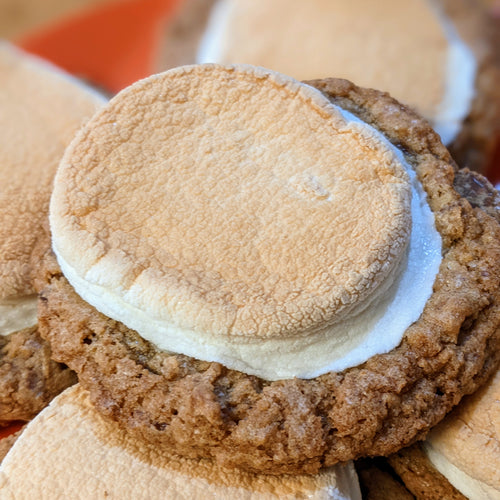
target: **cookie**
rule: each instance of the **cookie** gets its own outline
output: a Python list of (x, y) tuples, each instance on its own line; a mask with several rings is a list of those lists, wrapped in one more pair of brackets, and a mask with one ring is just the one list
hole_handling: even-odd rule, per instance
[[(500, 261), (500, 227), (495, 219), (460, 196), (453, 186), (456, 168), (450, 156), (428, 124), (409, 109), (383, 93), (360, 88), (344, 80), (327, 79), (309, 82), (318, 92), (280, 75), (248, 67), (203, 66), (175, 70), (139, 83), (117, 96), (80, 134), (67, 151), (56, 181), (51, 217), (54, 247), (74, 283), (100, 309), (116, 304), (113, 320), (80, 298), (62, 274), (53, 255), (45, 255), (45, 271), (37, 277), (41, 291), (40, 323), (42, 335), (50, 341), (56, 359), (73, 367), (98, 410), (137, 437), (190, 458), (212, 458), (224, 466), (269, 473), (313, 473), (326, 466), (364, 456), (387, 455), (421, 438), (465, 395), (477, 389), (496, 368), (499, 358), (498, 346)], [(226, 344), (238, 345), (238, 335), (255, 335), (259, 342), (275, 341), (274, 331), (263, 326), (239, 334), (237, 328), (227, 329), (221, 318), (243, 319), (231, 314), (241, 288), (225, 293), (208, 293), (212, 284), (219, 284), (215, 269), (204, 275), (194, 268), (188, 274), (190, 256), (205, 250), (184, 240), (198, 235), (169, 228), (194, 227), (168, 198), (177, 194), (170, 184), (196, 163), (184, 162), (184, 149), (198, 133), (198, 126), (215, 133), (216, 145), (230, 148), (217, 128), (227, 112), (233, 117), (239, 151), (245, 151), (245, 139), (253, 136), (238, 128), (242, 112), (234, 112), (235, 103), (244, 103), (251, 118), (255, 101), (261, 105), (258, 123), (265, 129), (263, 144), (283, 135), (284, 123), (264, 118), (284, 108), (273, 104), (284, 90), (297, 117), (301, 105), (312, 106), (332, 127), (332, 141), (344, 140), (335, 134), (338, 125), (348, 139), (372, 126), (362, 140), (367, 157), (388, 141), (393, 145), (382, 155), (388, 166), (404, 157), (425, 192), (440, 241), (439, 269), (419, 316), (401, 332), (402, 337), (386, 352), (375, 353), (345, 369), (302, 378), (288, 377), (274, 380), (232, 369), (220, 363), (158, 348), (146, 327), (140, 334), (116, 319), (121, 315), (128, 322), (136, 310), (139, 317), (161, 298), (165, 302), (151, 321), (161, 333), (167, 313), (182, 336), (206, 335), (207, 345), (218, 334)], [(321, 320), (329, 332), (339, 310), (327, 309), (333, 316), (311, 314), (311, 303), (296, 301), (297, 316), (286, 322), (300, 329), (289, 338), (322, 338)], [(337, 194), (324, 173), (315, 182), (297, 173), (290, 176), (293, 198), (319, 205)], [(146, 205), (136, 203), (144, 195), (113, 189), (113, 181), (130, 167), (130, 180), (140, 179), (141, 168), (153, 168), (145, 158), (154, 153), (153, 163), (160, 165), (157, 176), (148, 174), (141, 180), (150, 196)], [(233, 174), (206, 178), (210, 187), (205, 193), (203, 184), (190, 183), (201, 207), (206, 193), (217, 193), (217, 182), (236, 182), (236, 193), (245, 193), (246, 178)], [(75, 241), (94, 246), (75, 260), (63, 249), (75, 229)], [(202, 210), (198, 223), (230, 228), (231, 213), (217, 220)], [(173, 288), (143, 287), (146, 278), (160, 281), (164, 272)], [(99, 264), (82, 279), (78, 273), (81, 257)], [(202, 91), (203, 79), (215, 75), (220, 78), (211, 95)], [(292, 141), (288, 153), (315, 144), (314, 138)], [(175, 243), (154, 247), (155, 232), (161, 230)], [(188, 149), (207, 158), (219, 151), (206, 145), (206, 149)], [(397, 184), (405, 175), (395, 178), (396, 166), (383, 174)], [(91, 169), (87, 178), (76, 173), (72, 164)], [(269, 360), (267, 349), (261, 359), (238, 358), (248, 364)], [(251, 233), (235, 232), (235, 242), (253, 238)], [(142, 251), (142, 261), (126, 258), (129, 251)], [(170, 140), (171, 133), (178, 148), (162, 148), (163, 140)], [(139, 270), (144, 263), (156, 265), (154, 273)], [(127, 228), (112, 225), (118, 212)], [(214, 199), (232, 206), (228, 197), (213, 195)], [(301, 251), (308, 245), (303, 239), (292, 247)], [(331, 297), (326, 281), (319, 281), (326, 296)], [(275, 300), (286, 286), (273, 288)], [(231, 97), (216, 98), (227, 87)], [(146, 147), (145, 139), (158, 142), (154, 148)], [(109, 259), (118, 241), (117, 259)], [(92, 183), (93, 176), (102, 180), (103, 187)], [(256, 181), (257, 194), (267, 188)], [(115, 288), (116, 275), (126, 279)], [(83, 241), (89, 232), (99, 239)], [(225, 266), (236, 261), (214, 259)], [(207, 310), (195, 309), (205, 299)], [(90, 192), (79, 188), (89, 180)], [(260, 92), (269, 84), (275, 91)], [(394, 259), (395, 269), (405, 260)], [(227, 351), (218, 350), (231, 363)], [(403, 155), (393, 156), (393, 146)], [(357, 218), (351, 205), (349, 217)], [(277, 333), (289, 336), (285, 327)], [(129, 244), (143, 240), (145, 246)], [(180, 106), (179, 115), (170, 106)], [(212, 258), (212, 243), (206, 245)], [(122, 143), (111, 148), (114, 139)], [(133, 205), (135, 213), (125, 211)]]

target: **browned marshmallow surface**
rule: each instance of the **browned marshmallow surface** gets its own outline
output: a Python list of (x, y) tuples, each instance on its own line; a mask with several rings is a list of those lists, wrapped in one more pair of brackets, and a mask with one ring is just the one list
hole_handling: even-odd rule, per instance
[(42, 233), (42, 224), (47, 216), (53, 178), (64, 149), (74, 134), (104, 101), (100, 96), (79, 85), (73, 80), (47, 64), (21, 53), (6, 43), (0, 43), (0, 170), (0, 300), (34, 293), (31, 281), (29, 260), (35, 244)]
[[(325, 334), (325, 329), (369, 305), (393, 284), (405, 259), (411, 229), (411, 189), (408, 175), (396, 152), (374, 130), (360, 121), (350, 121), (315, 89), (283, 75), (256, 67), (204, 65), (179, 68), (142, 81), (120, 94), (92, 120), (67, 151), (57, 176), (50, 209), (54, 248), (63, 272), (80, 296), (107, 315), (121, 321), (164, 350), (184, 353), (205, 360), (215, 360), (243, 370), (259, 356), (267, 357), (252, 372), (261, 373), (270, 351), (297, 352), (302, 341), (322, 348), (322, 342), (338, 337), (343, 347), (353, 340), (345, 332)], [(269, 347), (262, 342), (278, 339), (290, 342), (287, 346)]]

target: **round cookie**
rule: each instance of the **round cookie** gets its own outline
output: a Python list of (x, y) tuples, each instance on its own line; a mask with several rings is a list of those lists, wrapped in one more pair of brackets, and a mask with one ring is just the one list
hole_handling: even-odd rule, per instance
[[(40, 276), (38, 286), (43, 288), (40, 320), (44, 335), (51, 341), (56, 358), (73, 366), (96, 407), (138, 437), (189, 457), (212, 457), (224, 465), (274, 473), (303, 471), (316, 472), (319, 468), (360, 456), (388, 454), (424, 436), (464, 395), (475, 390), (495, 368), (498, 358), (500, 225), (483, 211), (472, 207), (453, 187), (455, 168), (448, 153), (430, 127), (414, 113), (383, 93), (359, 88), (344, 80), (327, 79), (309, 82), (329, 100), (379, 130), (404, 155), (424, 189), (443, 243), (443, 260), (430, 297), (422, 314), (407, 330), (399, 346), (384, 354), (375, 355), (359, 365), (339, 372), (331, 372), (309, 379), (267, 380), (230, 369), (219, 364), (161, 350), (118, 321), (106, 317), (84, 302), (65, 280), (52, 255), (45, 258), (46, 272)], [(157, 102), (149, 93), (143, 107), (136, 108), (136, 97), (145, 88), (157, 85), (166, 77), (160, 75), (138, 84), (112, 103), (120, 113), (129, 111), (129, 121), (103, 120), (126, 139), (119, 155), (126, 159), (128, 143), (141, 150), (143, 131), (135, 137), (133, 131), (148, 118), (155, 131), (162, 131), (147, 106)], [(98, 165), (110, 150), (108, 142), (92, 141), (92, 123), (67, 150), (65, 163), (70, 166), (73, 153), (87, 143), (92, 165)], [(83, 196), (77, 206), (82, 216), (97, 208), (90, 197)], [(105, 167), (118, 174), (119, 162), (111, 161)], [(101, 219), (92, 222), (96, 231), (106, 228)], [(158, 92), (158, 100), (168, 106), (166, 94)], [(152, 151), (159, 155), (159, 148), (144, 148), (141, 152)]]
[(0, 174), (2, 181), (0, 192), (0, 426), (14, 420), (28, 420), (41, 410), (56, 394), (75, 381), (75, 375), (65, 366), (51, 361), (49, 345), (39, 336), (36, 324), (37, 299), (32, 280), (33, 265), (32, 258), (37, 246), (48, 248), (47, 217), (53, 178), (64, 149), (74, 134), (105, 100), (101, 96), (49, 65), (23, 53), (7, 43), (0, 43), (0, 121), (2, 132), (0, 151)]

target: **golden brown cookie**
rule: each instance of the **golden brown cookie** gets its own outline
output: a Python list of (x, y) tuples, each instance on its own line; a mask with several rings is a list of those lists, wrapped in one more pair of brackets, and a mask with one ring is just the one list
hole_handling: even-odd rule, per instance
[[(498, 417), (495, 413), (498, 401), (498, 394), (495, 399), (495, 383), (498, 387), (499, 373), (471, 396), (466, 397), (431, 433), (435, 438), (438, 456), (443, 453), (446, 459), (445, 464), (456, 463), (461, 467), (453, 479), (455, 486), (459, 484), (462, 477), (472, 476), (488, 484), (493, 484), (498, 458), (498, 449), (495, 428)], [(397, 475), (395, 480), (402, 482), (418, 500), (466, 498), (445, 476), (446, 469), (437, 470), (425, 452), (427, 443), (423, 451), (421, 442), (388, 457), (387, 463), (376, 460), (368, 460), (359, 464), (358, 469), (362, 485), (369, 491), (379, 492), (379, 476), (383, 474)], [(480, 208), (493, 216), (500, 222), (500, 198), (498, 193), (480, 174), (467, 170), (461, 170), (456, 173), (454, 183), (455, 189), (473, 205)], [(432, 446), (433, 438), (426, 440)], [(472, 491), (470, 497), (474, 498)], [(471, 425), (474, 420), (476, 425)]]

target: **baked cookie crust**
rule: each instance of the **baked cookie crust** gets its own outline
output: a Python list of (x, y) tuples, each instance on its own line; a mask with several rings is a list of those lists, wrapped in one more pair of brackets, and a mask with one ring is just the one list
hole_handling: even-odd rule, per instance
[(420, 318), (407, 331), (400, 345), (389, 353), (372, 357), (363, 364), (339, 373), (332, 372), (310, 380), (293, 379), (270, 382), (226, 368), (217, 363), (203, 362), (186, 356), (159, 351), (135, 332), (99, 313), (79, 298), (65, 279), (51, 253), (44, 255), (44, 270), (36, 280), (40, 295), (39, 326), (42, 336), (50, 341), (54, 358), (75, 370), (98, 410), (138, 437), (187, 457), (211, 457), (226, 467), (238, 467), (257, 472), (278, 473), (315, 472), (325, 466), (363, 456), (389, 455), (423, 437), (463, 396), (476, 390), (495, 369), (500, 359), (500, 226), (495, 219), (460, 196), (453, 186), (456, 168), (448, 152), (425, 121), (385, 93), (360, 88), (345, 80), (327, 79), (309, 82), (335, 103), (377, 128), (402, 151), (415, 170), (425, 190), (443, 241), (443, 261), (430, 298)]
[(51, 352), (49, 344), (41, 338), (36, 326), (0, 337), (0, 426), (4, 426), (15, 420), (29, 421), (45, 407), (58, 394), (63, 390), (76, 382), (76, 375), (66, 366), (51, 360)]

